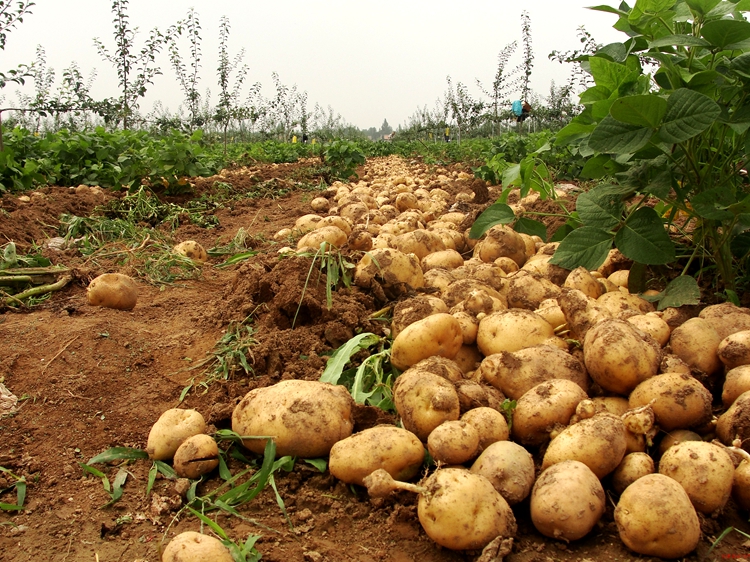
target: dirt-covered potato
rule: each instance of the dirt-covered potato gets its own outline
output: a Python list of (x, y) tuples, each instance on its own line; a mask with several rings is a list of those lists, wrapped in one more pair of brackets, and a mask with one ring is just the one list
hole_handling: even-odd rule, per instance
[(670, 447), (662, 456), (659, 463), (659, 473), (674, 479), (685, 489), (696, 511), (706, 514), (710, 514), (724, 506), (731, 493), (735, 467), (728, 453), (720, 446), (701, 441), (687, 441)]
[(687, 363), (691, 367), (699, 370), (707, 374), (711, 374), (719, 370), (722, 364), (719, 359), (717, 351), (722, 339), (710, 323), (702, 318), (691, 318), (672, 330), (670, 338), (670, 346), (674, 354)]
[(475, 550), (484, 548), (489, 542), (499, 537), (508, 538), (515, 536), (517, 527), (514, 515), (509, 505), (485, 477), (459, 468), (447, 468), (435, 471), (424, 483), (425, 493), (420, 494), (418, 504), (418, 517), (427, 535), (439, 545), (452, 550)]
[(430, 254), (446, 250), (445, 245), (439, 235), (431, 231), (419, 229), (397, 236), (394, 241), (394, 247), (405, 254), (414, 253), (420, 261)]
[(716, 426), (716, 436), (726, 445), (731, 445), (735, 439), (740, 439), (742, 443), (742, 448), (750, 451), (750, 423), (747, 422), (750, 420), (750, 390), (740, 395), (727, 410), (718, 419)]
[(722, 340), (717, 349), (718, 356), (721, 361), (728, 370), (744, 365), (750, 364), (750, 329), (733, 333)]
[(87, 300), (89, 305), (98, 306), (120, 310), (131, 310), (136, 306), (138, 295), (138, 290), (136, 282), (128, 276), (120, 273), (106, 273), (97, 277), (91, 281), (87, 289)]
[(663, 348), (669, 341), (671, 332), (667, 323), (660, 317), (652, 313), (629, 316), (626, 320), (637, 328), (643, 332), (649, 334)]
[(446, 249), (441, 251), (436, 251), (425, 256), (421, 261), (421, 266), (424, 272), (437, 268), (443, 268), (448, 270), (452, 270), (462, 266), (464, 262), (463, 258), (459, 252), (454, 249)]
[(567, 352), (555, 347), (544, 345), (538, 345), (513, 352), (505, 352), (488, 355), (481, 363), (476, 376), (478, 380), (488, 383), (497, 388), (510, 399), (517, 400), (536, 385), (552, 379), (565, 379), (575, 382), (585, 393), (588, 388), (589, 379), (581, 362)]
[(659, 444), (659, 456), (663, 455), (666, 450), (679, 443), (686, 441), (702, 441), (701, 435), (693, 431), (684, 429), (679, 429), (670, 432), (663, 436)]
[(604, 490), (598, 478), (585, 464), (575, 460), (568, 460), (550, 466), (543, 471), (533, 486), (530, 503), (531, 518), (534, 525), (544, 536), (567, 541), (579, 539), (588, 534), (604, 513), (606, 505)]
[(627, 487), (638, 479), (649, 474), (653, 474), (655, 470), (654, 462), (651, 456), (644, 452), (633, 452), (626, 455), (612, 474), (612, 485), (613, 489), (617, 494), (621, 494)]
[(219, 452), (217, 443), (211, 436), (204, 434), (199, 434), (188, 438), (181, 444), (175, 453), (173, 466), (179, 477), (186, 478), (195, 479), (214, 470), (219, 465)]
[(208, 254), (201, 244), (192, 240), (184, 241), (174, 246), (173, 251), (177, 254), (184, 256), (198, 263), (204, 263), (208, 258)]
[(434, 460), (449, 465), (456, 465), (465, 463), (477, 456), (480, 449), (480, 440), (478, 431), (473, 425), (461, 420), (443, 422), (430, 433), (427, 440), (427, 448)]
[(388, 425), (380, 425), (362, 431), (335, 443), (330, 451), (329, 468), (332, 475), (345, 483), (363, 485), (363, 479), (377, 469), (384, 469), (396, 480), (409, 480), (417, 474), (424, 460), (424, 447), (419, 438), (408, 430)]
[(564, 288), (579, 290), (588, 297), (593, 299), (597, 299), (603, 294), (604, 290), (602, 286), (597, 279), (593, 277), (589, 271), (582, 267), (578, 267), (570, 272), (563, 285)]
[(417, 257), (413, 255), (408, 255), (391, 248), (377, 248), (365, 254), (355, 268), (354, 282), (358, 287), (371, 288), (374, 281), (384, 286), (392, 286), (404, 283), (416, 289), (424, 286), (424, 279), (422, 270)]
[(452, 315), (445, 313), (437, 313), (424, 318), (405, 327), (392, 342), (391, 361), (393, 365), (402, 370), (406, 369), (420, 361), (435, 355), (452, 359), (458, 352), (463, 344), (463, 336), (459, 322)]
[[(335, 443), (351, 435), (353, 427), (352, 413), (354, 402), (346, 387), (317, 381), (295, 380), (284, 380), (272, 386), (254, 389), (247, 393), (235, 408), (232, 415), (232, 430), (242, 436), (271, 436), (275, 442), (277, 456), (295, 456), (306, 458), (326, 456)], [(243, 439), (243, 445), (252, 452), (263, 454), (267, 439)]]
[(436, 297), (428, 295), (420, 295), (398, 302), (393, 309), (393, 316), (391, 324), (391, 335), (395, 338), (405, 327), (433, 314), (440, 313), (448, 313), (448, 307), (442, 300)]
[(148, 437), (146, 451), (152, 460), (171, 460), (179, 447), (187, 438), (206, 432), (206, 423), (203, 417), (198, 411), (190, 409), (174, 409), (166, 410), (152, 427)]
[(459, 420), (460, 414), (460, 404), (458, 395), (453, 384), (441, 376), (426, 372), (416, 371), (406, 371), (397, 378), (393, 390), (394, 405), (401, 418), (403, 427), (416, 435), (422, 442), (426, 442), (429, 435), (435, 428), (445, 421)]
[(661, 359), (661, 349), (657, 342), (624, 320), (610, 319), (599, 322), (589, 329), (583, 342), (585, 366), (591, 378), (605, 390), (626, 396), (640, 383), (657, 374)]
[(716, 331), (722, 340), (732, 334), (741, 331), (750, 330), (750, 309), (743, 307), (738, 307), (731, 303), (726, 302), (720, 304), (708, 306), (701, 310), (699, 317), (706, 320)]
[(512, 434), (515, 440), (525, 445), (538, 446), (549, 440), (550, 432), (557, 426), (567, 426), (579, 403), (588, 397), (586, 393), (577, 383), (564, 379), (552, 379), (534, 386), (520, 397), (513, 412)]
[(700, 539), (700, 522), (687, 494), (680, 484), (668, 477), (661, 474), (650, 474), (638, 479), (623, 492), (617, 505), (614, 514), (620, 537), (627, 547), (639, 554), (671, 559), (684, 557), (696, 548)]
[(481, 352), (486, 356), (506, 351), (513, 352), (529, 347), (543, 344), (546, 340), (554, 335), (554, 331), (552, 327), (545, 319), (531, 311), (517, 309), (513, 309), (488, 315), (480, 320), (477, 336), (477, 345)]
[(229, 551), (218, 538), (192, 531), (185, 531), (174, 537), (165, 548), (162, 554), (161, 562), (205, 562), (210, 560), (212, 562), (233, 562), (234, 558)]
[(497, 441), (486, 448), (474, 462), (471, 468), (471, 472), (484, 476), (511, 506), (522, 501), (529, 495), (535, 480), (535, 470), (533, 458), (525, 448), (511, 441)]
[(323, 242), (337, 247), (341, 247), (347, 242), (348, 236), (342, 229), (337, 226), (330, 225), (315, 229), (305, 234), (298, 242), (297, 247), (298, 251), (305, 250), (310, 250), (317, 251)]
[(563, 289), (557, 300), (566, 320), (567, 325), (572, 337), (582, 342), (590, 328), (602, 320), (611, 318), (610, 312), (597, 305), (595, 300), (587, 296), (579, 290), (575, 289)]
[(560, 288), (547, 279), (537, 274), (522, 270), (510, 275), (508, 279), (507, 301), (510, 308), (519, 308), (533, 311), (537, 309), (544, 300), (557, 298), (560, 294)]
[(619, 291), (605, 293), (596, 300), (597, 305), (603, 308), (609, 312), (613, 318), (617, 318), (624, 319), (635, 314), (646, 314), (655, 310), (652, 304), (636, 295), (633, 295)]
[(666, 373), (651, 378), (639, 384), (632, 392), (629, 397), (629, 404), (631, 408), (635, 408), (651, 404), (657, 423), (661, 429), (668, 432), (677, 429), (684, 429), (700, 425), (710, 420), (712, 397), (710, 392), (696, 379), (690, 375), (682, 373)]
[(523, 266), (526, 260), (526, 244), (522, 237), (516, 232), (509, 227), (504, 225), (497, 225), (489, 229), (486, 234), (486, 237), (477, 244), (474, 249), (474, 256), (478, 257), (486, 263), (491, 263), (500, 257), (507, 257), (513, 260), (519, 267)]
[(479, 435), (480, 443), (480, 451), (483, 451), (493, 443), (509, 439), (509, 428), (505, 416), (496, 409), (488, 406), (474, 408), (464, 413), (460, 419), (475, 427)]
[(725, 378), (722, 390), (722, 402), (725, 408), (729, 408), (739, 395), (750, 390), (750, 365), (743, 365), (732, 369), (727, 372)]
[(565, 460), (577, 460), (589, 467), (599, 479), (610, 473), (619, 465), (626, 453), (626, 440), (624, 424), (620, 418), (608, 413), (600, 413), (591, 418), (583, 420), (565, 429), (550, 442), (543, 458), (542, 470)]
[[(481, 291), (487, 295), (502, 302), (507, 305), (505, 298), (496, 290), (489, 285), (485, 283), (472, 278), (458, 278), (441, 291), (441, 297), (449, 307), (453, 307), (464, 301), (474, 291)], [(456, 277), (458, 271), (453, 269), (452, 275)]]
[(316, 214), (307, 214), (298, 218), (295, 222), (294, 229), (299, 231), (305, 233), (314, 229), (322, 218), (322, 217)]
[(745, 511), (750, 511), (750, 461), (744, 459), (736, 468), (734, 474), (733, 481), (732, 496), (735, 502)]

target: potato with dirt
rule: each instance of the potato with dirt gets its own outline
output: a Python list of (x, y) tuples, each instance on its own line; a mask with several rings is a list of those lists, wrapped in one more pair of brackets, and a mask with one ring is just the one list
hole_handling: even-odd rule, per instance
[(422, 360), (435, 355), (451, 359), (455, 357), (463, 344), (463, 335), (460, 324), (452, 315), (445, 313), (436, 313), (406, 326), (394, 339), (391, 350), (391, 363), (400, 370), (406, 369)]
[(214, 537), (193, 531), (185, 531), (174, 537), (169, 543), (164, 550), (161, 558), (162, 562), (234, 562), (234, 558), (229, 551), (220, 540)]
[(745, 392), (750, 391), (750, 365), (742, 365), (727, 371), (722, 389), (722, 402), (725, 408), (729, 408), (739, 396)]
[(437, 297), (429, 295), (420, 295), (400, 301), (394, 306), (391, 327), (391, 335), (395, 338), (404, 328), (413, 323), (436, 313), (448, 313), (448, 308), (444, 302)]
[(686, 492), (678, 482), (661, 474), (650, 474), (638, 479), (624, 490), (614, 511), (614, 515), (620, 538), (628, 548), (639, 554), (669, 559), (682, 558), (694, 550), (698, 544), (701, 534), (700, 523), (696, 512)]
[(661, 348), (655, 340), (626, 321), (614, 319), (609, 319), (597, 323), (587, 331), (583, 344), (585, 366), (592, 379), (607, 391), (623, 395), (627, 395), (641, 383), (657, 374), (662, 355)]
[(586, 393), (577, 383), (564, 379), (553, 379), (539, 384), (531, 388), (518, 399), (516, 407), (513, 411), (512, 435), (515, 440), (525, 445), (538, 446), (549, 440), (551, 431), (557, 427), (566, 427), (576, 410), (577, 405), (588, 397)]
[(376, 248), (365, 254), (356, 266), (354, 274), (354, 284), (363, 288), (371, 288), (375, 282), (385, 287), (405, 284), (415, 289), (423, 287), (424, 283), (423, 273), (418, 258), (412, 254), (406, 254), (391, 248)]
[(518, 309), (512, 309), (506, 311), (491, 313), (480, 320), (477, 336), (477, 345), (481, 352), (486, 356), (502, 352), (514, 352), (522, 349), (543, 344), (548, 339), (554, 336), (554, 331), (551, 325), (543, 318), (531, 311)]
[(330, 451), (329, 466), (330, 473), (339, 480), (349, 484), (363, 485), (365, 477), (378, 469), (385, 469), (394, 479), (405, 481), (415, 477), (422, 465), (425, 454), (424, 446), (417, 436), (405, 429), (388, 425), (380, 425), (362, 431), (335, 443)]
[(448, 465), (459, 465), (474, 459), (480, 452), (480, 438), (479, 433), (473, 425), (462, 420), (444, 421), (430, 433), (427, 440), (428, 451), (435, 461)]
[(208, 255), (203, 246), (199, 243), (192, 240), (184, 241), (176, 245), (173, 249), (175, 253), (186, 257), (197, 263), (203, 263), (207, 261)]
[[(354, 401), (345, 387), (316, 381), (298, 380), (285, 380), (270, 386), (249, 391), (234, 409), (232, 416), (232, 430), (242, 436), (264, 436), (272, 438), (275, 443), (277, 456), (296, 456), (304, 458), (326, 457), (335, 443), (351, 435), (353, 427), (353, 417)], [(267, 439), (243, 439), (244, 447), (257, 454), (263, 454)]]
[(718, 333), (708, 321), (702, 318), (691, 318), (672, 330), (670, 338), (671, 351), (691, 367), (699, 370), (709, 375), (716, 372), (721, 368), (722, 364), (718, 356), (718, 348), (722, 340)]
[(653, 474), (655, 470), (654, 462), (651, 456), (644, 452), (631, 452), (625, 456), (621, 462), (612, 474), (612, 488), (617, 494), (621, 494), (627, 487), (638, 479), (649, 474)]
[(662, 430), (667, 432), (677, 429), (685, 429), (702, 425), (711, 419), (712, 394), (700, 382), (689, 374), (679, 373), (665, 373), (651, 378), (639, 384), (632, 392), (629, 397), (629, 404), (631, 408), (635, 408), (651, 404), (657, 423)]
[(742, 443), (741, 447), (747, 451), (750, 451), (750, 390), (740, 395), (726, 411), (719, 416), (716, 426), (716, 436), (726, 445), (732, 445), (735, 439), (739, 439)]
[(750, 364), (750, 330), (744, 330), (732, 334), (724, 338), (719, 345), (717, 349), (717, 354), (719, 358), (724, 365), (725, 369), (730, 370), (741, 366)]
[(460, 405), (459, 398), (453, 383), (440, 376), (427, 372), (409, 370), (403, 373), (397, 378), (393, 388), (393, 399), (396, 410), (400, 416), (403, 427), (416, 435), (422, 442), (426, 442), (430, 433), (443, 422), (458, 420), (460, 416)]
[(485, 448), (471, 466), (471, 472), (485, 477), (510, 505), (514, 505), (522, 501), (529, 495), (535, 480), (535, 470), (533, 458), (525, 448), (515, 442), (502, 440), (491, 444)]
[(188, 438), (183, 442), (174, 454), (173, 464), (176, 474), (183, 478), (195, 479), (201, 476), (209, 473), (219, 465), (219, 451), (217, 443), (211, 436), (204, 434), (199, 434)]
[(486, 263), (491, 263), (500, 257), (507, 257), (513, 260), (519, 267), (523, 266), (526, 261), (526, 244), (521, 235), (505, 225), (496, 225), (488, 230), (485, 237), (477, 243), (474, 249), (474, 255)]
[(604, 490), (597, 476), (584, 463), (574, 460), (568, 460), (553, 465), (543, 470), (534, 485), (531, 493), (530, 508), (532, 521), (537, 530), (544, 535), (551, 538), (568, 541), (580, 539), (590, 532), (604, 513), (606, 505)]
[(126, 275), (118, 273), (105, 273), (92, 280), (88, 286), (86, 296), (89, 305), (115, 309), (120, 310), (131, 310), (136, 307), (138, 296), (138, 288), (136, 282), (130, 277)]
[(204, 434), (207, 428), (204, 418), (198, 411), (191, 409), (179, 409), (175, 408), (166, 410), (153, 425), (150, 431), (145, 449), (151, 459), (156, 460), (171, 460), (179, 447), (189, 438), (200, 434)]

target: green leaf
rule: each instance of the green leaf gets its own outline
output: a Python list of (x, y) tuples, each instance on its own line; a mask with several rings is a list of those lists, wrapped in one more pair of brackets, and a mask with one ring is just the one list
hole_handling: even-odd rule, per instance
[(653, 265), (665, 264), (675, 260), (675, 248), (665, 229), (661, 219), (654, 209), (647, 207), (642, 207), (632, 214), (615, 236), (615, 246), (627, 257), (642, 264)]
[(729, 67), (735, 72), (746, 78), (750, 78), (750, 53), (743, 53), (743, 54), (733, 59)]
[(744, 12), (750, 11), (750, 0), (741, 0), (735, 5), (735, 9), (738, 11), (746, 11)]
[(656, 128), (660, 123), (667, 110), (667, 101), (659, 95), (637, 95), (622, 97), (614, 101), (610, 109), (610, 115), (619, 121), (633, 125), (644, 127)]
[(668, 47), (673, 46), (698, 47), (708, 47), (711, 45), (708, 41), (692, 35), (685, 35), (680, 34), (676, 35), (672, 35), (664, 36), (649, 42), (649, 47), (652, 48)]
[(734, 219), (734, 214), (726, 208), (732, 204), (733, 196), (726, 188), (717, 188), (715, 189), (707, 190), (700, 193), (691, 199), (690, 202), (696, 214), (705, 219), (722, 221)]
[(622, 197), (604, 190), (594, 189), (590, 191), (582, 194), (580, 194), (576, 202), (576, 210), (578, 211), (580, 219), (585, 225), (597, 228), (606, 231), (610, 231), (621, 222), (624, 209), (624, 205), (622, 201)]
[(380, 341), (380, 337), (371, 333), (363, 333), (355, 336), (333, 352), (329, 359), (326, 367), (320, 378), (320, 382), (326, 382), (337, 385), (345, 366), (349, 363), (352, 356), (361, 350), (366, 349), (374, 345)]
[(586, 124), (573, 121), (556, 133), (555, 146), (563, 146), (588, 135), (595, 129), (596, 125), (594, 124)]
[(500, 224), (508, 224), (515, 219), (515, 214), (509, 205), (502, 203), (495, 203), (483, 211), (477, 218), (471, 228), (469, 235), (469, 239), (478, 239), (493, 226)]
[(147, 487), (145, 493), (146, 496), (148, 496), (153, 488), (158, 470), (156, 464), (152, 464), (151, 468), (149, 470), (147, 482)]
[(597, 6), (587, 7), (587, 9), (604, 12), (610, 13), (622, 16), (626, 16), (627, 12), (622, 11), (607, 5), (599, 5)]
[(644, 147), (649, 141), (653, 133), (652, 129), (624, 123), (617, 120), (608, 114), (599, 124), (590, 136), (588, 143), (589, 147), (596, 151), (604, 153), (632, 153)]
[(730, 19), (723, 19), (706, 22), (701, 29), (701, 35), (714, 46), (722, 50), (733, 44), (743, 41), (750, 38), (750, 22)]
[(662, 310), (673, 307), (676, 308), (685, 305), (695, 305), (700, 304), (700, 289), (695, 279), (691, 276), (683, 275), (676, 278), (669, 283), (664, 291), (652, 298), (659, 300), (658, 310)]
[(316, 468), (319, 472), (324, 473), (327, 469), (327, 460), (323, 458), (317, 458), (313, 459), (304, 459), (305, 462), (311, 465)]
[(590, 66), (591, 72), (597, 86), (603, 86), (611, 91), (617, 90), (622, 84), (634, 81), (638, 75), (638, 72), (632, 70), (625, 65), (614, 62), (602, 57), (592, 56), (588, 61)]
[(228, 536), (222, 527), (211, 519), (203, 514), (188, 506), (188, 510), (201, 520), (205, 524), (209, 526), (218, 536), (225, 540), (228, 540)]
[(717, 103), (707, 96), (698, 92), (684, 88), (680, 88), (670, 95), (667, 101), (667, 110), (658, 136), (666, 143), (680, 143), (697, 135), (709, 128), (719, 117), (721, 113), (721, 109)]
[(546, 242), (547, 236), (547, 231), (546, 227), (542, 222), (524, 217), (518, 219), (513, 227), (516, 232), (523, 233), (534, 236), (534, 235), (539, 236), (542, 240)]
[(704, 17), (707, 14), (720, 3), (721, 0), (686, 0), (687, 5), (696, 13)]
[(572, 231), (562, 240), (549, 263), (571, 270), (581, 266), (589, 270), (594, 270), (604, 263), (612, 246), (613, 237), (609, 232), (593, 227), (585, 226)]
[(148, 454), (146, 451), (138, 449), (125, 447), (114, 447), (103, 452), (90, 459), (86, 464), (90, 465), (93, 464), (110, 462), (116, 460), (135, 460), (148, 458)]

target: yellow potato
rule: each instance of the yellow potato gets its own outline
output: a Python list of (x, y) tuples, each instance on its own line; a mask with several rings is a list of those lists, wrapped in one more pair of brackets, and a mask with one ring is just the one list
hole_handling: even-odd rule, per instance
[(92, 280), (87, 289), (87, 300), (90, 305), (95, 306), (99, 306), (121, 310), (131, 310), (136, 306), (138, 295), (137, 285), (133, 279), (125, 275), (117, 273), (107, 273), (99, 276)]
[(233, 562), (234, 558), (229, 551), (222, 543), (219, 539), (193, 531), (187, 531), (178, 535), (172, 539), (164, 550), (161, 558), (162, 562)]
[(437, 313), (406, 326), (393, 341), (391, 356), (391, 363), (401, 371), (424, 359), (437, 355), (451, 359), (455, 357), (463, 344), (463, 336), (460, 324), (454, 317), (446, 313)]
[(490, 444), (480, 455), (472, 465), (470, 472), (484, 476), (511, 506), (522, 501), (529, 495), (535, 480), (535, 468), (533, 458), (525, 448), (511, 441), (503, 440)]
[(438, 426), (445, 421), (458, 420), (460, 415), (460, 404), (458, 395), (454, 386), (450, 381), (438, 375), (427, 372), (415, 370), (408, 370), (400, 375), (396, 380), (393, 390), (393, 397), (394, 405), (401, 418), (402, 426), (416, 435), (422, 442), (426, 442), (430, 433)]
[(297, 247), (298, 251), (303, 250), (310, 250), (317, 251), (323, 242), (327, 242), (329, 244), (337, 247), (341, 247), (347, 242), (348, 236), (341, 228), (332, 225), (314, 229), (303, 236), (298, 242)]
[(189, 240), (188, 241), (184, 241), (176, 245), (173, 249), (174, 252), (189, 258), (194, 261), (200, 263), (204, 263), (208, 258), (208, 254), (201, 244), (195, 241)]
[(149, 433), (146, 450), (152, 460), (167, 460), (172, 458), (181, 444), (190, 437), (205, 433), (206, 425), (204, 418), (198, 411), (190, 409), (167, 409), (152, 427)]
[(183, 442), (174, 454), (174, 468), (179, 477), (186, 478), (195, 479), (214, 470), (219, 464), (219, 452), (217, 443), (211, 436), (204, 434), (199, 434), (188, 438)]
[(701, 425), (705, 423), (711, 419), (711, 411), (712, 395), (700, 382), (689, 374), (679, 373), (665, 373), (651, 378), (639, 384), (632, 392), (629, 397), (629, 404), (632, 409), (652, 403), (652, 407), (657, 423), (661, 429), (668, 432), (677, 429), (684, 429)]
[(531, 311), (515, 309), (489, 314), (480, 320), (477, 336), (477, 346), (483, 354), (487, 356), (505, 351), (514, 352), (529, 347), (542, 344), (546, 340), (554, 335), (554, 331), (552, 327), (545, 319)]

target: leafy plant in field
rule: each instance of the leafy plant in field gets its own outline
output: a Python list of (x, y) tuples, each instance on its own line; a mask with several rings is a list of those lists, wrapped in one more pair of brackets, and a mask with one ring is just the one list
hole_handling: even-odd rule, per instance
[(18, 255), (15, 243), (10, 242), (4, 246), (0, 246), (0, 309), (4, 306), (32, 305), (67, 285), (72, 279), (68, 268), (60, 266), (52, 266), (50, 260), (38, 253), (27, 255)]
[[(219, 95), (219, 102), (216, 108), (214, 119), (223, 128), (224, 151), (225, 155), (227, 148), (227, 134), (230, 123), (234, 120), (244, 117), (245, 112), (239, 103), (240, 89), (247, 76), (248, 68), (245, 64), (240, 65), (244, 56), (244, 48), (231, 61), (228, 50), (228, 41), (230, 29), (229, 19), (223, 15), (220, 23), (219, 38), (219, 65), (217, 69), (220, 90)], [(231, 73), (237, 71), (234, 87), (230, 88)]]
[(447, 77), (448, 88), (446, 95), (446, 101), (450, 109), (452, 117), (456, 124), (458, 132), (458, 144), (460, 144), (462, 131), (476, 127), (484, 117), (483, 113), (484, 109), (484, 102), (480, 100), (476, 100), (470, 95), (466, 86), (460, 82), (457, 83), (454, 92), (452, 81), (450, 76)]
[(111, 101), (111, 107), (116, 112), (107, 116), (116, 123), (122, 121), (124, 129), (128, 129), (135, 111), (138, 107), (138, 99), (145, 96), (147, 89), (155, 76), (162, 73), (155, 63), (156, 56), (160, 51), (164, 44), (177, 31), (176, 27), (168, 30), (166, 36), (156, 28), (152, 30), (143, 47), (138, 51), (135, 45), (135, 36), (138, 29), (130, 29), (127, 11), (128, 0), (113, 0), (111, 9), (115, 16), (113, 21), (114, 27), (115, 50), (112, 54), (97, 37), (93, 40), (102, 59), (112, 64), (117, 72), (121, 94), (119, 99)]
[(11, 485), (3, 489), (0, 489), (0, 495), (15, 489), (16, 493), (16, 502), (12, 504), (0, 502), (0, 510), (5, 511), (19, 511), (24, 509), (24, 505), (26, 494), (26, 482), (25, 477), (16, 475), (7, 468), (0, 466), (0, 472), (8, 476), (12, 481)]
[[(344, 385), (348, 388), (356, 403), (375, 406), (387, 411), (394, 411), (392, 387), (397, 373), (390, 363), (390, 348), (387, 344), (387, 340), (371, 333), (363, 333), (355, 336), (332, 353), (328, 361), (326, 368), (320, 378), (321, 382)], [(351, 362), (352, 357), (363, 350), (368, 350), (369, 354), (357, 367), (345, 368)]]
[(169, 40), (169, 54), (171, 63), (184, 94), (187, 107), (190, 114), (190, 127), (200, 126), (204, 124), (199, 117), (201, 97), (197, 87), (198, 82), (201, 56), (201, 39), (200, 32), (201, 28), (198, 14), (191, 6), (184, 22), (177, 26), (180, 30), (183, 24), (188, 37), (190, 54), (189, 70), (183, 60), (176, 40), (177, 34), (172, 35)]
[(333, 176), (346, 181), (352, 176), (356, 176), (356, 170), (357, 166), (363, 165), (366, 160), (364, 155), (355, 142), (342, 139), (337, 139), (326, 145), (323, 151), (322, 156), (324, 164), (330, 168)]
[(531, 25), (529, 13), (523, 10), (521, 17), (523, 52), (523, 60), (521, 66), (521, 100), (528, 100), (531, 87), (529, 86), (532, 72), (534, 55), (532, 45)]
[[(31, 14), (30, 9), (36, 4), (32, 1), (26, 0), (0, 0), (0, 51), (5, 49), (8, 32), (19, 24), (23, 22), (23, 17), (27, 14)], [(19, 65), (18, 69), (12, 69), (5, 72), (0, 72), (0, 88), (4, 87), (8, 81), (17, 82), (15, 83), (24, 84), (24, 78), (31, 76), (28, 65)]]

